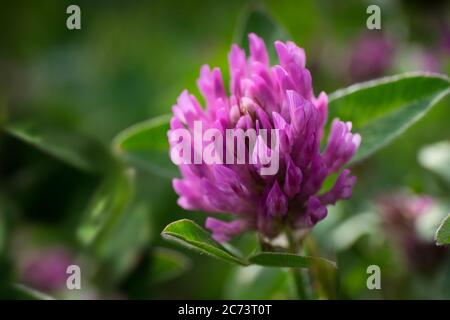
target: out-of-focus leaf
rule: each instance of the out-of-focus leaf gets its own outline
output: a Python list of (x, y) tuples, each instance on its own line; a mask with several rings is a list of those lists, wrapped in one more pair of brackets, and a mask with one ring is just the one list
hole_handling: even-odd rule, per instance
[(102, 272), (107, 273), (111, 282), (118, 282), (124, 278), (128, 273), (131, 270), (135, 267), (139, 257), (150, 240), (151, 234), (151, 223), (149, 217), (149, 207), (144, 203), (134, 203), (131, 205), (127, 205), (116, 222), (111, 228), (109, 232), (105, 233), (101, 239), (95, 243), (95, 252), (102, 261)]
[(13, 290), (14, 299), (27, 300), (54, 300), (54, 298), (44, 293), (38, 291), (34, 289), (21, 284), (14, 284), (12, 292)]
[(443, 178), (450, 183), (450, 141), (441, 141), (424, 147), (420, 150), (418, 158), (421, 165), (439, 175)]
[(291, 296), (294, 296), (293, 292), (289, 295), (293, 288), (290, 287), (289, 278), (289, 271), (283, 268), (269, 268), (253, 265), (244, 268), (240, 267), (237, 267), (226, 282), (225, 293), (225, 298), (238, 300), (243, 299), (257, 300), (260, 299), (287, 299)]
[(271, 60), (275, 62), (276, 56), (275, 50), (272, 44), (277, 40), (289, 40), (288, 32), (280, 24), (264, 7), (259, 4), (252, 4), (254, 3), (248, 5), (243, 9), (236, 26), (234, 33), (234, 43), (238, 43), (243, 47), (248, 50), (248, 41), (247, 37), (249, 33), (254, 33), (263, 38), (266, 44), (269, 54)]
[(441, 201), (435, 198), (435, 203), (429, 208), (427, 210), (426, 214), (418, 216), (414, 223), (414, 227), (418, 237), (425, 242), (434, 242), (436, 235), (436, 231), (449, 212), (450, 207), (450, 203), (446, 203), (446, 201)]
[(327, 264), (331, 266), (336, 267), (335, 263), (326, 259), (318, 257), (303, 256), (294, 254), (287, 253), (271, 252), (264, 252), (252, 256), (247, 259), (252, 264), (254, 264), (271, 267), (278, 267), (301, 268), (309, 268), (311, 264), (315, 262)]
[(5, 223), (3, 215), (3, 213), (0, 208), (0, 258), (4, 252), (5, 243), (6, 239), (6, 230)]
[(450, 213), (443, 221), (439, 227), (436, 233), (436, 241), (438, 245), (446, 245), (450, 244)]
[(188, 257), (176, 251), (165, 248), (159, 247), (154, 249), (152, 257), (151, 272), (150, 271), (151, 279), (152, 283), (159, 283), (167, 281), (177, 277), (183, 273), (189, 268), (191, 263)]
[(14, 267), (9, 254), (8, 238), (9, 232), (11, 228), (8, 229), (9, 222), (5, 213), (6, 209), (5, 200), (0, 194), (0, 280), (0, 299), (10, 298), (10, 290), (11, 292), (10, 284), (12, 280), (14, 271), (13, 268)]
[(77, 235), (81, 243), (86, 246), (92, 245), (94, 241), (98, 244), (105, 239), (121, 218), (133, 194), (132, 177), (134, 173), (130, 170), (119, 167), (110, 175), (106, 176), (86, 209), (85, 216), (77, 230)]
[(333, 119), (337, 117), (345, 121), (351, 121), (353, 125), (353, 132), (361, 133), (362, 143), (353, 159), (352, 163), (362, 160), (390, 142), (426, 114), (429, 109), (450, 92), (450, 82), (446, 76), (426, 73), (407, 73), (353, 85), (345, 89), (339, 90), (329, 96), (329, 118)]
[(335, 249), (339, 251), (348, 249), (361, 237), (366, 234), (375, 234), (379, 231), (377, 229), (379, 222), (378, 216), (376, 214), (369, 212), (358, 214), (350, 217), (339, 225), (332, 231), (328, 240), (332, 242)]
[(167, 135), (169, 128), (170, 115), (164, 115), (134, 125), (119, 133), (113, 141), (113, 147), (116, 153), (134, 165), (149, 172), (171, 178), (177, 176), (177, 172), (176, 167), (172, 163), (169, 156), (169, 145)]
[(238, 256), (232, 253), (213, 239), (207, 231), (192, 221), (187, 219), (183, 219), (171, 223), (162, 231), (161, 235), (166, 239), (180, 244), (185, 247), (189, 248), (216, 258), (233, 264), (246, 265), (246, 262)]
[(35, 122), (21, 122), (23, 123), (9, 124), (4, 128), (5, 132), (18, 139), (25, 142), (50, 155), (80, 170), (91, 172), (104, 172), (110, 163), (111, 156), (108, 148), (90, 137), (78, 132), (57, 127), (53, 127)]
[[(323, 263), (317, 259), (316, 260), (312, 260), (309, 269), (308, 269), (312, 286), (315, 287), (313, 291), (317, 294), (317, 298), (334, 299), (338, 298), (339, 282), (338, 271), (335, 265), (327, 263)], [(319, 248), (316, 243), (312, 236), (308, 236), (304, 242), (305, 252), (313, 256), (320, 256)]]

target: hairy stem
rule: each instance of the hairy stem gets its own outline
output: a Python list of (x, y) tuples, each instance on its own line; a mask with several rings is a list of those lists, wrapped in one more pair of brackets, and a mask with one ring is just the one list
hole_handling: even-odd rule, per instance
[[(298, 268), (291, 268), (290, 270), (294, 278), (294, 280), (297, 292), (298, 298), (301, 300), (306, 300), (308, 299), (308, 295), (305, 288), (305, 280), (302, 273), (302, 270)], [(298, 252), (298, 247), (291, 230), (287, 229), (286, 232), (287, 237), (289, 245), (289, 252), (293, 254), (297, 254)]]

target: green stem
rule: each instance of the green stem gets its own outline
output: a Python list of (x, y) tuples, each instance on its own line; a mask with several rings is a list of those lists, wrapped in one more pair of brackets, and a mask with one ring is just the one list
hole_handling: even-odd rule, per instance
[[(301, 300), (306, 300), (308, 299), (308, 295), (305, 288), (305, 281), (302, 272), (303, 271), (299, 268), (291, 268), (290, 270), (294, 278), (294, 282), (296, 287), (298, 298)], [(293, 254), (297, 254), (298, 248), (297, 249), (297, 244), (291, 231), (291, 230), (287, 229), (286, 232), (287, 237), (289, 245), (289, 252)]]

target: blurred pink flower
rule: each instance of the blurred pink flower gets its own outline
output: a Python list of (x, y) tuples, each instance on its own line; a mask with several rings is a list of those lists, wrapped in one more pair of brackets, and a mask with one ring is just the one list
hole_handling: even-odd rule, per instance
[(73, 263), (73, 259), (66, 249), (60, 248), (53, 248), (49, 249), (44, 249), (43, 251), (35, 252), (29, 261), (25, 264), (22, 276), (21, 276), (23, 283), (35, 289), (47, 292), (54, 292), (65, 288), (67, 276), (66, 271), (67, 267)]
[(356, 40), (351, 48), (350, 57), (350, 75), (353, 82), (368, 80), (385, 75), (393, 63), (394, 55), (394, 42), (386, 36), (380, 33), (367, 32), (364, 33)]
[(378, 205), (382, 216), (383, 225), (389, 235), (394, 242), (400, 249), (409, 267), (425, 274), (429, 274), (433, 272), (438, 265), (442, 262), (446, 255), (446, 249), (435, 245), (434, 241), (427, 241), (421, 238), (417, 232), (415, 225), (419, 217), (426, 215), (435, 203), (435, 201), (432, 197), (425, 195), (418, 196), (401, 193), (393, 193), (395, 194), (381, 196), (378, 201)]

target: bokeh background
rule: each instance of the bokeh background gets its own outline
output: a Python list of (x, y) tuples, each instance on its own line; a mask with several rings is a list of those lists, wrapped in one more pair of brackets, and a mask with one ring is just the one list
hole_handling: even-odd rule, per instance
[[(19, 298), (39, 295), (34, 290), (59, 298), (105, 299), (204, 298), (284, 299), (293, 297), (292, 282), (285, 270), (256, 267), (240, 268), (174, 247), (161, 239), (160, 232), (169, 222), (186, 217), (203, 224), (205, 216), (201, 213), (185, 212), (177, 206), (170, 179), (143, 165), (131, 164), (115, 154), (111, 145), (118, 133), (134, 124), (169, 112), (179, 93), (186, 88), (198, 94), (195, 82), (203, 63), (221, 67), (228, 80), (227, 53), (233, 41), (240, 41), (247, 18), (256, 12), (256, 31), (264, 32), (272, 24), (306, 50), (308, 67), (312, 73), (315, 90), (330, 92), (357, 82), (406, 71), (420, 70), (448, 74), (450, 69), (450, 7), (448, 1), (215, 1), (4, 1), (0, 6), (0, 217), (0, 297)], [(450, 102), (447, 97), (402, 136), (354, 169), (358, 179), (353, 198), (330, 210), (329, 215), (313, 232), (319, 254), (339, 262), (340, 298), (359, 299), (450, 298), (450, 267), (447, 250), (435, 250), (432, 238), (437, 224), (450, 210)], [(66, 290), (66, 266), (70, 264), (80, 265), (82, 272), (82, 290)], [(380, 266), (382, 273), (382, 290), (368, 290), (366, 267), (374, 264)], [(372, 3), (381, 7), (382, 30), (368, 30), (366, 9)], [(81, 30), (68, 30), (66, 9), (72, 3), (81, 7)], [(416, 195), (433, 197), (432, 203), (418, 219), (409, 211)], [(255, 235), (248, 234), (234, 240), (234, 244), (250, 253), (255, 247)], [(449, 166), (436, 167), (430, 159), (447, 157)], [(390, 209), (401, 217), (387, 223)]]

